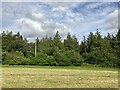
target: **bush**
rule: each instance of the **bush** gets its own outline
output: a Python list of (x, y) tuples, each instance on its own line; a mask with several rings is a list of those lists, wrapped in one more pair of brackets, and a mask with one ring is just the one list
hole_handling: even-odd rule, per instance
[(23, 54), (22, 53), (17, 51), (14, 53), (15, 52), (10, 53), (6, 52), (3, 53), (3, 59), (2, 57), (3, 63), (3, 64), (14, 65), (32, 65), (47, 66), (70, 66), (72, 65), (77, 66), (81, 66), (83, 59), (79, 54), (79, 53), (72, 51), (64, 51), (57, 49), (56, 49), (53, 54), (53, 56), (50, 56), (41, 52), (38, 52), (36, 56), (37, 57), (30, 57), (30, 60), (29, 58), (25, 58)]
[(92, 53), (85, 53), (81, 55), (85, 58), (85, 61), (83, 62), (91, 64), (95, 64), (99, 66), (106, 67), (118, 67), (118, 61), (117, 63), (118, 59), (117, 56), (114, 55), (114, 53), (102, 53), (95, 51), (90, 52)]
[(103, 61), (102, 66), (109, 67), (118, 67), (118, 57), (113, 53), (105, 53), (107, 54), (103, 54), (105, 59), (104, 58), (104, 63)]
[(99, 64), (103, 63), (104, 59), (102, 55), (98, 52), (92, 51), (94, 52), (88, 53), (84, 53), (83, 56), (85, 59), (84, 63), (85, 61), (85, 63), (94, 64)]
[(56, 49), (53, 54), (54, 57), (56, 62), (57, 62), (59, 66), (65, 66), (66, 64), (66, 63), (62, 61), (66, 61), (62, 58), (64, 57), (62, 51), (57, 49)]
[(6, 52), (3, 52), (2, 57), (2, 62), (3, 64), (12, 65), (28, 65), (30, 63), (30, 59), (29, 58), (25, 58), (22, 53), (21, 53), (17, 51), (15, 52), (10, 53)]
[(54, 53), (54, 57), (57, 62), (59, 66), (69, 66), (73, 65), (77, 66), (81, 66), (83, 59), (80, 55), (78, 55), (80, 54), (74, 51), (66, 51), (56, 50)]
[(33, 62), (34, 65), (44, 66), (49, 65), (49, 64), (46, 59), (47, 57), (47, 55), (43, 53), (39, 52), (40, 53), (37, 53), (36, 57), (34, 57), (32, 62)]
[(65, 56), (67, 56), (67, 59), (70, 60), (72, 65), (77, 66), (81, 66), (83, 61), (82, 55), (81, 57), (80, 54), (74, 51), (67, 51)]
[(56, 62), (54, 57), (52, 56), (47, 56), (47, 61), (49, 64), (49, 66), (58, 66), (58, 63)]

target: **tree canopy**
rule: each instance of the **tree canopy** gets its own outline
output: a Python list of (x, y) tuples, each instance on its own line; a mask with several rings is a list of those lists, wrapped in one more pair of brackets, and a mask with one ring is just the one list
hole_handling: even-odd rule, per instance
[(115, 35), (110, 35), (110, 33), (108, 33), (108, 35), (103, 37), (99, 31), (97, 30), (95, 34), (94, 35), (91, 31), (86, 39), (85, 35), (84, 37), (83, 35), (83, 39), (80, 44), (79, 41), (75, 35), (71, 35), (69, 31), (66, 37), (63, 41), (62, 43), (61, 38), (61, 37), (58, 31), (55, 33), (54, 37), (48, 37), (47, 35), (41, 39), (37, 38), (35, 39), (37, 49), (37, 53), (36, 58), (34, 54), (35, 50), (35, 44), (34, 42), (28, 43), (27, 38), (23, 37), (19, 32), (16, 34), (12, 34), (14, 33), (6, 31), (8, 32), (3, 31), (3, 33), (1, 33), (2, 39), (2, 52), (3, 50), (2, 56), (2, 60), (3, 64), (14, 65), (34, 65), (53, 66), (69, 66), (73, 65), (76, 66), (80, 66), (83, 64), (81, 63), (86, 63), (95, 65), (103, 67), (118, 67), (120, 66), (119, 61), (120, 63), (120, 29), (119, 29), (117, 34)]

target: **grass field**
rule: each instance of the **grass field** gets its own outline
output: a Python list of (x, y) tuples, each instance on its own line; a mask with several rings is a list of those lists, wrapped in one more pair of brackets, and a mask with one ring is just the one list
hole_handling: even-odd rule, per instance
[(74, 66), (68, 67), (54, 67), (46, 66), (48, 67), (40, 66), (3, 66), (2, 71), (2, 87), (5, 88), (118, 88), (118, 73), (117, 69), (111, 68), (104, 68), (87, 66), (77, 67), (72, 67)]

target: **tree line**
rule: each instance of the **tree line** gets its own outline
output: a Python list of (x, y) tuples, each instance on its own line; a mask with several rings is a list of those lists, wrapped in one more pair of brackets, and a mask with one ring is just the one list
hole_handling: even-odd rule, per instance
[(75, 34), (72, 36), (69, 32), (63, 42), (61, 41), (61, 37), (58, 31), (55, 33), (54, 37), (48, 37), (47, 35), (41, 39), (38, 38), (34, 41), (36, 41), (36, 46), (37, 48), (36, 50), (37, 52), (35, 57), (35, 44), (34, 42), (28, 43), (27, 38), (23, 38), (23, 36), (18, 32), (17, 34), (13, 34), (11, 30), (11, 32), (6, 31), (8, 32), (3, 31), (1, 34), (2, 38), (2, 64), (9, 65), (30, 65), (49, 66), (80, 66), (83, 64), (90, 64), (102, 67), (119, 67), (120, 65), (120, 28), (115, 36), (108, 33), (108, 35), (103, 37), (98, 30), (97, 30), (95, 34), (94, 35), (91, 31), (86, 39), (85, 35), (84, 37), (83, 35), (83, 39), (80, 44)]

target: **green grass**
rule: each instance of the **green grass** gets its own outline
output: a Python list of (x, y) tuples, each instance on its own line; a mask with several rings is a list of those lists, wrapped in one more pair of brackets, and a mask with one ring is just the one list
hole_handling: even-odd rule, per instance
[(9, 68), (7, 67), (12, 68), (42, 68), (46, 69), (44, 68), (49, 69), (47, 68), (52, 69), (70, 69), (83, 70), (99, 70), (102, 71), (100, 70), (105, 71), (103, 70), (107, 71), (105, 70), (110, 71), (118, 71), (118, 68), (111, 68), (105, 67), (101, 67), (90, 65), (74, 66), (43, 66), (29, 65), (3, 65), (0, 67), (5, 68)]
[(48, 66), (24, 66), (20, 65), (20, 66), (15, 65), (13, 66), (3, 65), (2, 68), (2, 75), (3, 80), (2, 85), (3, 88), (118, 88), (118, 73), (117, 69), (113, 68), (103, 68), (91, 66), (92, 65), (79, 67), (71, 66), (58, 67), (52, 66), (54, 67)]

